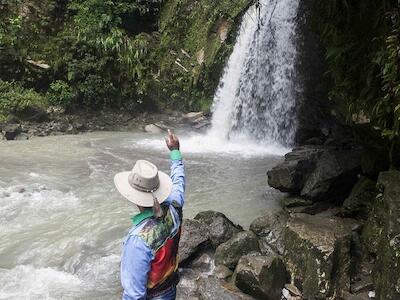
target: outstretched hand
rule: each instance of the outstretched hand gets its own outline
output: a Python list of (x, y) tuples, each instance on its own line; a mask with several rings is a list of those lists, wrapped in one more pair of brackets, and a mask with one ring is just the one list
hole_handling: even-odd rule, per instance
[(179, 140), (177, 136), (176, 135), (172, 133), (170, 129), (168, 129), (168, 136), (164, 139), (166, 140), (166, 144), (168, 148), (170, 151), (175, 150), (179, 150), (180, 148)]

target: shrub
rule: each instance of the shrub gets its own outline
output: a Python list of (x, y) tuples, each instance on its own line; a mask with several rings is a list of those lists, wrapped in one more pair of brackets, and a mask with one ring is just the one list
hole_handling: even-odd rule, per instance
[(48, 102), (53, 105), (59, 105), (65, 108), (70, 106), (73, 102), (77, 95), (76, 94), (72, 88), (66, 82), (59, 80), (56, 81), (50, 84), (50, 87), (48, 92), (47, 95)]
[(105, 79), (97, 75), (90, 75), (77, 86), (79, 92), (79, 96), (82, 102), (89, 107), (95, 108), (99, 108), (105, 105), (111, 105), (113, 101), (117, 96), (117, 91), (113, 84)]
[(29, 109), (33, 108), (39, 109), (43, 109), (47, 106), (47, 102), (43, 96), (32, 89), (27, 89), (23, 87), (19, 84), (14, 82), (9, 82), (0, 80), (0, 119), (6, 119), (8, 115), (12, 114), (17, 115)]

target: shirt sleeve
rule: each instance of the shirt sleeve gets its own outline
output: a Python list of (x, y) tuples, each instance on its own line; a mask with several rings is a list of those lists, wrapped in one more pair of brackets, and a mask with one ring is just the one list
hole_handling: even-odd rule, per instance
[(122, 300), (146, 300), (148, 276), (151, 266), (151, 262), (154, 258), (151, 250), (140, 237), (133, 235), (129, 235), (124, 243), (124, 244), (121, 262), (121, 283), (124, 290)]
[(181, 154), (179, 150), (174, 150), (170, 152), (171, 160), (171, 177), (173, 185), (171, 193), (167, 200), (170, 205), (175, 200), (182, 208), (184, 204), (185, 180), (185, 172), (184, 165)]

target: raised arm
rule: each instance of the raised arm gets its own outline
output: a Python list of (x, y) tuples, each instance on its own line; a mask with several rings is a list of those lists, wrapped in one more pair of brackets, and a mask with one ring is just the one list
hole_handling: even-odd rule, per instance
[(171, 203), (175, 200), (182, 208), (184, 204), (185, 180), (185, 174), (184, 165), (181, 153), (179, 149), (180, 147), (179, 140), (175, 134), (168, 130), (168, 137), (166, 138), (166, 142), (167, 146), (171, 152), (170, 151), (171, 165), (171, 177), (173, 184), (172, 190), (170, 195), (167, 201)]

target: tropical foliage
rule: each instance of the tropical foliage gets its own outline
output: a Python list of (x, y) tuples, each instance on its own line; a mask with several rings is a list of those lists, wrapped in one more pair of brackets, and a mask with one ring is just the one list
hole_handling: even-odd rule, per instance
[(327, 76), (330, 81), (330, 98), (343, 116), (349, 120), (360, 115), (369, 120), (372, 130), (379, 131), (381, 136), (390, 144), (391, 155), (399, 143), (400, 127), (400, 35), (400, 8), (397, 1), (377, 0), (332, 0), (328, 1), (316, 1), (313, 13), (314, 27), (319, 36), (326, 51), (326, 59), (328, 64)]
[[(34, 90), (47, 98), (49, 103), (63, 106), (68, 109), (81, 108), (97, 109), (107, 107), (125, 108), (131, 110), (147, 110), (165, 106), (177, 109), (197, 109), (209, 106), (227, 55), (231, 49), (232, 39), (222, 43), (216, 32), (221, 21), (229, 25), (229, 32), (234, 33), (236, 21), (250, 4), (251, 0), (239, 0), (235, 2), (225, 0), (217, 2), (209, 0), (202, 1), (184, 0), (51, 0), (6, 0), (0, 2), (0, 80), (11, 82), (17, 82), (23, 87)], [(205, 60), (199, 64), (195, 54), (203, 49)]]

